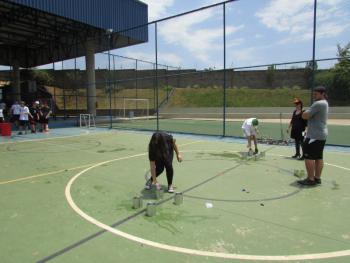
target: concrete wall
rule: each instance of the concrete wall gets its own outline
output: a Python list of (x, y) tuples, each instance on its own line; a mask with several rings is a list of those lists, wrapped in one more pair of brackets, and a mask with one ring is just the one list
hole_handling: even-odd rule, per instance
[[(275, 70), (272, 74), (265, 70), (245, 71), (226, 71), (226, 83), (227, 87), (245, 87), (258, 89), (265, 88), (276, 88), (287, 87), (291, 88), (297, 86), (304, 89), (309, 88), (309, 73), (304, 69), (287, 69), (283, 70)], [(185, 70), (167, 70), (158, 69), (158, 87), (170, 86), (183, 88), (198, 87), (223, 87), (223, 71), (207, 71)], [(151, 88), (155, 86), (155, 70), (140, 70), (136, 71), (132, 69), (116, 70), (109, 73), (108, 70), (96, 70), (96, 85), (98, 89), (104, 87), (109, 77), (116, 83), (119, 88)], [(86, 88), (86, 72), (78, 70), (75, 75), (74, 70), (48, 70), (54, 77), (57, 86), (72, 89), (77, 87), (82, 88)], [(8, 73), (4, 71), (0, 71), (0, 79), (8, 79)], [(74, 76), (77, 76), (77, 81), (75, 81)]]

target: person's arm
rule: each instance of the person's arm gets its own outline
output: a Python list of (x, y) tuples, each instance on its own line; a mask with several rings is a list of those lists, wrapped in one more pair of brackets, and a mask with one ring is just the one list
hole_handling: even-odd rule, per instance
[(320, 109), (319, 104), (318, 102), (314, 102), (316, 103), (312, 104), (310, 108), (302, 113), (302, 117), (304, 120), (308, 120), (312, 118), (312, 116), (316, 114)]
[(152, 179), (152, 183), (155, 184), (157, 183), (156, 172), (156, 168), (155, 161), (150, 161), (150, 170)]
[(33, 117), (30, 112), (29, 108), (27, 106), (26, 112), (27, 110), (27, 114), (28, 114), (30, 118), (34, 118)]
[(183, 160), (178, 148), (177, 143), (176, 145), (176, 141), (174, 138), (173, 142), (174, 146), (174, 151), (175, 151), (178, 162), (181, 162)]
[(48, 119), (50, 116), (52, 112), (50, 109), (46, 117)]
[(311, 115), (309, 111), (305, 111), (304, 113), (303, 111), (302, 118), (305, 120), (309, 120), (311, 117)]

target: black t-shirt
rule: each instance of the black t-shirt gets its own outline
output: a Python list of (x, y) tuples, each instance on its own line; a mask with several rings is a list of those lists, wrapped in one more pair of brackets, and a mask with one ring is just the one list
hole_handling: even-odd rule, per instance
[(49, 113), (50, 112), (50, 108), (46, 106), (43, 106), (41, 109), (41, 114), (43, 118), (47, 118), (46, 117)]
[(292, 126), (291, 135), (292, 138), (297, 139), (301, 137), (302, 137), (302, 133), (305, 129), (307, 125), (307, 121), (302, 118), (302, 114), (303, 112), (302, 110), (300, 114), (296, 114), (296, 110), (295, 112), (294, 110), (291, 122)]
[(34, 120), (38, 120), (39, 118), (39, 108), (35, 107), (32, 107), (29, 109), (31, 114), (32, 115)]
[[(163, 141), (158, 143), (156, 146), (155, 144), (149, 145), (149, 160), (152, 161), (162, 161), (166, 162), (167, 161), (171, 161), (173, 157), (174, 143), (173, 136), (163, 132), (158, 133), (161, 138), (158, 138)], [(164, 146), (163, 142), (164, 143), (166, 144)]]

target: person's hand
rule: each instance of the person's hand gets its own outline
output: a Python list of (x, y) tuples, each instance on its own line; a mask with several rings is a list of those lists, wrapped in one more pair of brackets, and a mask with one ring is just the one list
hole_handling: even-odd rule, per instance
[(179, 154), (178, 153), (177, 158), (178, 162), (182, 162), (183, 159), (181, 155)]

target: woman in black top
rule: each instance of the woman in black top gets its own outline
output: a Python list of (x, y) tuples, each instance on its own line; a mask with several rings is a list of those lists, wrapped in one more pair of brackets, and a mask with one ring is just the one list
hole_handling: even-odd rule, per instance
[(157, 181), (157, 177), (163, 172), (165, 167), (166, 172), (168, 187), (168, 192), (174, 192), (173, 185), (172, 187), (173, 175), (174, 173), (172, 164), (173, 158), (173, 152), (175, 151), (177, 159), (180, 163), (182, 161), (182, 157), (179, 152), (175, 139), (170, 135), (166, 133), (162, 132), (155, 132), (152, 136), (148, 148), (150, 165), (151, 177), (147, 182), (145, 188), (147, 189), (151, 189), (153, 183), (160, 190), (160, 186)]
[(296, 107), (293, 113), (292, 118), (290, 122), (289, 127), (287, 130), (288, 134), (291, 129), (291, 135), (290, 137), (295, 140), (295, 145), (296, 151), (295, 155), (292, 156), (292, 158), (296, 158), (300, 160), (304, 159), (302, 155), (300, 153), (300, 149), (304, 138), (303, 135), (307, 125), (307, 121), (302, 118), (303, 108), (303, 104), (301, 100), (297, 98), (294, 101), (295, 107)]

